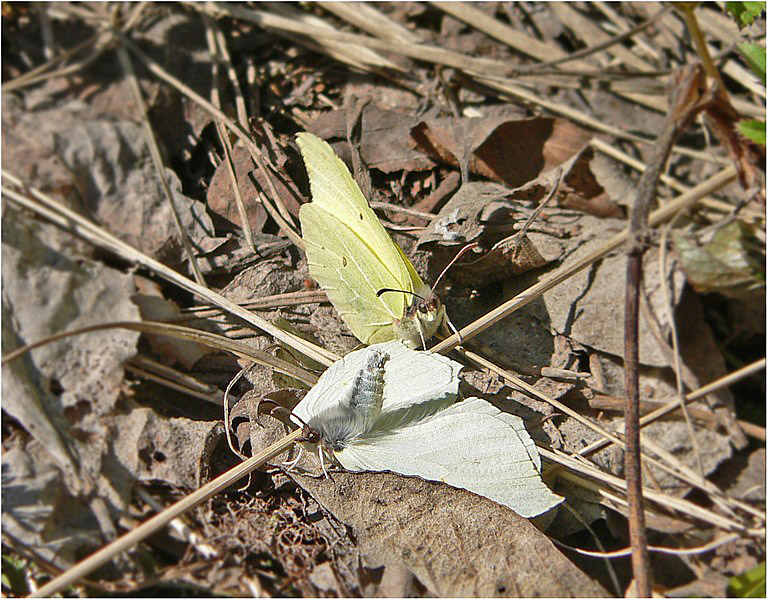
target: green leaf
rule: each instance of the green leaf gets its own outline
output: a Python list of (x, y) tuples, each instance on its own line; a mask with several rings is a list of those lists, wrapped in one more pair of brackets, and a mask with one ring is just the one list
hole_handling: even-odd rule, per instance
[(754, 73), (759, 76), (764, 84), (766, 83), (766, 48), (760, 44), (748, 42), (745, 42), (738, 45), (738, 49)]
[(765, 9), (767, 3), (763, 2), (726, 2), (727, 9), (732, 15), (740, 28), (750, 25), (758, 18)]
[(703, 243), (696, 234), (677, 232), (673, 234), (674, 245), (682, 267), (690, 284), (701, 293), (717, 292), (730, 297), (745, 297), (763, 293), (765, 288), (765, 248), (756, 236), (753, 227), (741, 221), (734, 221), (719, 229), (709, 241)]
[(766, 122), (763, 120), (748, 119), (750, 120), (740, 120), (737, 125), (739, 132), (748, 139), (758, 144), (765, 146), (766, 144)]
[(2, 554), (2, 585), (5, 592), (10, 591), (11, 595), (18, 596), (26, 596), (29, 592), (25, 577), (25, 573), (27, 569), (26, 563), (18, 557), (8, 554)]
[(744, 598), (758, 598), (766, 596), (766, 578), (765, 561), (752, 569), (734, 577), (729, 582), (728, 589), (729, 595)]

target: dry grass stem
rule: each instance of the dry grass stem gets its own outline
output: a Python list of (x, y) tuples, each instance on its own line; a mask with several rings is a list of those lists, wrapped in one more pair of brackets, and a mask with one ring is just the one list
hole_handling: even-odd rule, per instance
[[(609, 239), (604, 245), (580, 259), (555, 271), (532, 286), (464, 328), (459, 332), (463, 340), (467, 340), (487, 329), (500, 320), (539, 297), (545, 292), (555, 287), (576, 273), (625, 243), (628, 238), (628, 229)], [(649, 219), (649, 225), (655, 226), (669, 219), (680, 211), (687, 210), (701, 198), (726, 185), (736, 178), (735, 168), (730, 167), (711, 177), (652, 213)], [(445, 352), (459, 343), (459, 337), (455, 334), (433, 346), (432, 350), (436, 352)]]
[[(228, 312), (323, 364), (331, 365), (338, 357), (322, 348), (284, 331), (258, 316), (245, 310), (222, 296), (192, 281), (161, 263), (145, 255), (93, 224), (85, 220), (79, 215), (56, 202), (34, 188), (26, 188), (30, 195), (20, 194), (4, 186), (2, 190), (4, 196), (19, 205), (37, 213), (66, 230), (70, 231), (92, 244), (105, 249), (130, 262), (144, 267), (164, 279), (190, 292)], [(17, 185), (23, 185), (21, 181), (11, 174), (3, 171), (3, 177)]]
[(148, 520), (135, 529), (115, 540), (37, 590), (32, 596), (37, 597), (51, 596), (72, 584), (148, 537), (167, 526), (171, 521), (227, 488), (249, 473), (263, 465), (266, 461), (277, 456), (292, 446), (302, 434), (302, 429), (297, 429), (251, 458), (228, 471)]

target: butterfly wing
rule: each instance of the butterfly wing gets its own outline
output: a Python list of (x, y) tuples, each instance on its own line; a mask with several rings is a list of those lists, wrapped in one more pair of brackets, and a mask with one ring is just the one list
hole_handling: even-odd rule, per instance
[(398, 473), (446, 483), (482, 495), (510, 508), (524, 517), (537, 516), (563, 501), (545, 485), (540, 476), (540, 460), (533, 441), (525, 430), (521, 419), (500, 411), (482, 399), (471, 398), (455, 404), (424, 420), (384, 434), (363, 436), (334, 455), (341, 465), (350, 471), (393, 471)]
[(385, 352), (390, 356), (385, 369), (385, 385), (381, 419), (386, 420), (379, 427), (394, 428), (408, 419), (397, 422), (397, 414), (418, 406), (429, 406), (428, 414), (434, 413), (455, 401), (459, 392), (459, 374), (462, 368), (461, 364), (442, 355), (426, 351), (414, 351), (399, 341), (392, 341), (375, 347)]
[(387, 294), (377, 297), (376, 293), (379, 289), (399, 286), (400, 282), (387, 270), (382, 268), (378, 257), (369, 246), (363, 244), (357, 234), (325, 210), (311, 203), (303, 205), (300, 211), (303, 236), (310, 273), (326, 293), (337, 311), (354, 335), (364, 343), (371, 344), (395, 338), (393, 322), (401, 317), (405, 308), (404, 294)]
[[(431, 290), (425, 285), (409, 260), (386, 232), (346, 167), (326, 142), (309, 133), (299, 133), (297, 139), (310, 180), (312, 202), (300, 208), (300, 220), (311, 275), (328, 294), (330, 300), (355, 335), (363, 342), (371, 344), (401, 337), (410, 347), (416, 347), (434, 334), (442, 320), (442, 307), (425, 311), (413, 311), (419, 299), (407, 292), (414, 292), (423, 298), (432, 297)], [(387, 288), (406, 292), (389, 292), (376, 296), (378, 291)]]
[[(329, 226), (335, 228), (341, 222), (354, 236), (354, 243), (346, 248), (367, 271), (375, 272), (380, 280), (388, 282), (389, 286), (408, 291), (413, 291), (409, 272), (401, 250), (392, 240), (371, 208), (344, 163), (336, 155), (330, 145), (312, 134), (299, 133), (297, 139), (309, 177), (312, 196), (312, 206), (325, 212), (314, 216), (332, 216), (335, 222), (329, 222)], [(386, 294), (376, 299), (375, 293), (383, 286), (372, 291), (378, 304), (385, 305), (394, 318), (401, 318), (404, 313), (406, 301), (402, 294)], [(303, 235), (313, 237), (315, 242), (321, 241), (312, 233), (313, 223), (305, 223), (304, 215), (305, 207), (301, 208), (300, 215)], [(327, 243), (330, 238), (322, 238)], [(362, 294), (369, 295), (367, 289)]]
[[(459, 374), (462, 368), (461, 364), (446, 357), (435, 353), (412, 350), (397, 339), (351, 352), (330, 366), (321, 376), (315, 385), (292, 412), (305, 422), (348, 397), (358, 375), (365, 367), (372, 354), (382, 354), (388, 357), (384, 365), (384, 385), (381, 411), (391, 415), (417, 405), (431, 406), (427, 414), (434, 413), (455, 401), (459, 392)], [(396, 421), (393, 426), (403, 421)]]
[(402, 283), (409, 281), (407, 269), (400, 249), (392, 240), (371, 208), (345, 165), (326, 142), (309, 133), (301, 133), (296, 136), (309, 175), (313, 204), (333, 215), (348, 227), (357, 233), (362, 243), (372, 248), (379, 257), (383, 268), (389, 270), (394, 278)]
[(365, 348), (348, 354), (325, 370), (317, 382), (293, 410), (293, 415), (298, 417), (297, 422), (301, 425), (307, 423), (315, 416), (335, 406), (349, 397), (355, 385), (358, 374), (365, 366), (369, 349)]

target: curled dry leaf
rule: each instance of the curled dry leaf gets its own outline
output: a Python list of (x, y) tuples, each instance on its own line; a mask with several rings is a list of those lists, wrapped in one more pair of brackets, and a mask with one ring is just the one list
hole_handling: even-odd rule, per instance
[(463, 161), (468, 163), (469, 171), (515, 188), (537, 178), (539, 174), (561, 164), (578, 153), (591, 137), (587, 132), (564, 120), (546, 117), (513, 120), (505, 117), (454, 119), (446, 118), (423, 121), (411, 130), (411, 135), (417, 147), (436, 160), (460, 167)]
[[(529, 203), (514, 202), (518, 195), (497, 184), (488, 182), (469, 182), (461, 187), (424, 231), (418, 242), (417, 247), (430, 250), (430, 272), (439, 273), (449, 263), (460, 247), (468, 243), (476, 242), (479, 247), (478, 253), (468, 253), (447, 271), (447, 278), (455, 284), (476, 289), (543, 266), (560, 255), (546, 250), (546, 259), (526, 235), (515, 235), (515, 227), (525, 223), (531, 212)], [(540, 187), (542, 194), (547, 190)]]
[(456, 284), (468, 287), (476, 287), (480, 285), (487, 285), (496, 281), (502, 281), (514, 276), (546, 265), (548, 261), (544, 259), (528, 236), (516, 234), (508, 237), (498, 242), (487, 252), (478, 259), (457, 263), (451, 272), (449, 279)]

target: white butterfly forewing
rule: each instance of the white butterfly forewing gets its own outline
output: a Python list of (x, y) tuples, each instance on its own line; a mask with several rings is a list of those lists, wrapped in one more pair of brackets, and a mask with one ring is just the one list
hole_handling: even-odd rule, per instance
[(407, 409), (424, 404), (435, 405), (435, 410), (453, 402), (458, 395), (460, 364), (442, 355), (411, 350), (398, 340), (393, 340), (349, 353), (326, 370), (315, 385), (293, 411), (299, 423), (307, 423), (314, 417), (348, 398), (359, 374), (364, 368), (370, 352), (381, 352), (389, 357), (385, 367), (384, 397), (381, 409), (382, 413), (394, 413), (401, 409)]
[(344, 449), (335, 453), (335, 457), (344, 468), (353, 471), (390, 471), (446, 483), (482, 495), (510, 508), (523, 517), (532, 517), (547, 511), (561, 502), (562, 498), (551, 491), (541, 479), (539, 455), (520, 418), (500, 411), (483, 399), (471, 398), (446, 408), (432, 416), (380, 435), (365, 435), (355, 439)]

